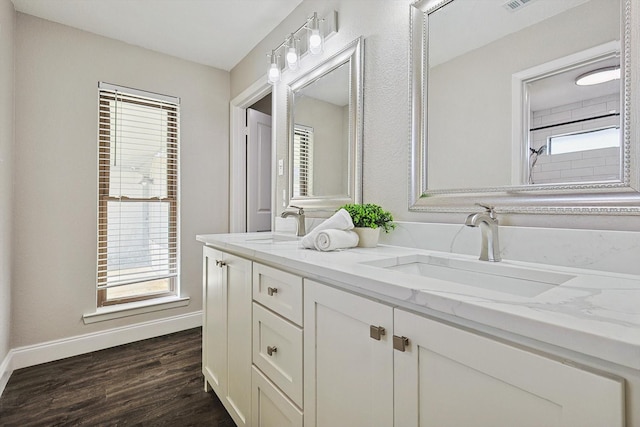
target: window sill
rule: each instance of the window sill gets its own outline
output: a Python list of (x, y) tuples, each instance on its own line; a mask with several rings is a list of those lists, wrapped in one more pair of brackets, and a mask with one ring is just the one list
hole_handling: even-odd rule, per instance
[(114, 306), (99, 308), (93, 313), (88, 313), (83, 315), (83, 323), (88, 324), (115, 319), (162, 310), (181, 307), (189, 305), (190, 301), (190, 297), (173, 297), (165, 297), (151, 300), (129, 303), (121, 304)]

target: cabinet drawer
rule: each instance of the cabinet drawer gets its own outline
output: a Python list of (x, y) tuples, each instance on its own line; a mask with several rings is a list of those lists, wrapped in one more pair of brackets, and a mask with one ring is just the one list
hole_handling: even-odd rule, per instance
[(252, 399), (253, 405), (251, 425), (255, 427), (302, 427), (303, 423), (303, 413), (254, 366), (252, 370)]
[(253, 299), (258, 302), (302, 327), (302, 278), (298, 276), (256, 263), (254, 263), (253, 276)]
[(298, 406), (302, 407), (303, 370), (302, 361), (302, 330), (296, 326), (257, 304), (253, 303), (253, 363), (272, 381), (290, 397)]

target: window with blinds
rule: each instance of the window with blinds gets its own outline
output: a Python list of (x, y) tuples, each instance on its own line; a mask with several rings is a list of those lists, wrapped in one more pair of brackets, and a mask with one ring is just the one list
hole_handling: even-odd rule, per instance
[(98, 186), (99, 200), (97, 273), (98, 307), (176, 294), (178, 273), (178, 154), (179, 132), (179, 99), (112, 85), (101, 82), (99, 86), (99, 181)]
[(294, 131), (293, 158), (293, 197), (304, 196), (308, 196), (312, 195), (313, 187), (313, 128), (304, 125), (294, 124)]

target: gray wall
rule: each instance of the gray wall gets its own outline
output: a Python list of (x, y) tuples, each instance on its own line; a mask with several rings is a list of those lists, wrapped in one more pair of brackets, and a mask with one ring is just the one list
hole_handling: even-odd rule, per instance
[[(16, 93), (15, 202), (15, 225), (12, 348), (201, 310), (201, 245), (195, 241), (195, 234), (225, 232), (228, 226), (228, 182), (229, 73), (147, 50), (24, 14), (18, 13), (16, 31)], [(182, 295), (191, 297), (190, 306), (87, 325), (82, 324), (82, 314), (95, 311), (96, 303), (97, 163), (97, 81), (101, 81), (181, 97), (181, 205), (180, 216), (181, 238), (181, 275)]]
[(13, 5), (10, 0), (0, 0), (0, 145), (0, 364), (4, 360), (10, 349), (11, 301), (12, 267), (12, 253), (11, 249), (12, 231), (13, 197), (13, 158), (14, 136), (14, 92), (13, 88), (14, 72), (13, 62), (14, 50), (14, 30), (15, 14)]
[[(348, 153), (346, 141), (348, 141), (348, 106), (343, 107), (317, 99), (308, 97), (303, 98), (295, 101), (295, 123), (313, 128), (313, 182), (312, 195), (319, 196), (340, 195), (347, 194), (346, 177), (346, 166), (348, 158)], [(344, 124), (347, 119), (347, 130), (345, 133)]]
[[(408, 176), (409, 116), (408, 77), (409, 7), (412, 0), (305, 0), (281, 24), (252, 50), (231, 72), (231, 94), (232, 98), (260, 79), (265, 79), (267, 63), (265, 54), (280, 44), (291, 31), (299, 27), (309, 15), (316, 11), (323, 17), (331, 10), (338, 10), (339, 32), (327, 41), (325, 52), (321, 58), (305, 57), (301, 64), (301, 71), (307, 70), (334, 53), (359, 36), (364, 37), (364, 131), (363, 135), (364, 155), (363, 169), (364, 181), (363, 198), (366, 203), (378, 203), (393, 213), (397, 220), (426, 222), (463, 223), (466, 214), (419, 213), (408, 211)], [(640, 230), (640, 216), (526, 215), (501, 215), (501, 223), (505, 225), (630, 230)], [(283, 156), (286, 152), (286, 127), (283, 84), (279, 84), (275, 91), (277, 113), (276, 130), (277, 156)], [(281, 195), (286, 183), (282, 177), (278, 177), (276, 194)], [(281, 208), (281, 200), (277, 199), (277, 206)], [(284, 73), (283, 82), (290, 78)]]

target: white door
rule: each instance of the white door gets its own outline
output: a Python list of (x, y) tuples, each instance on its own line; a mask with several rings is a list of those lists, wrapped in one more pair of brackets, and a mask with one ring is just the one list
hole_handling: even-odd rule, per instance
[(394, 334), (410, 339), (405, 351), (394, 351), (394, 425), (405, 427), (454, 427), (463, 426), (486, 427), (603, 427), (621, 427), (624, 423), (624, 386), (621, 381), (599, 375), (523, 349), (397, 309), (394, 312)]
[[(393, 425), (393, 354), (391, 337), (393, 325), (392, 307), (304, 279), (304, 410), (304, 427), (385, 427)], [(383, 327), (386, 333), (376, 336), (373, 330), (381, 332)]]
[(270, 231), (272, 222), (271, 209), (271, 181), (272, 171), (271, 116), (252, 109), (247, 109), (247, 127), (248, 131), (247, 144), (247, 232), (264, 231)]

